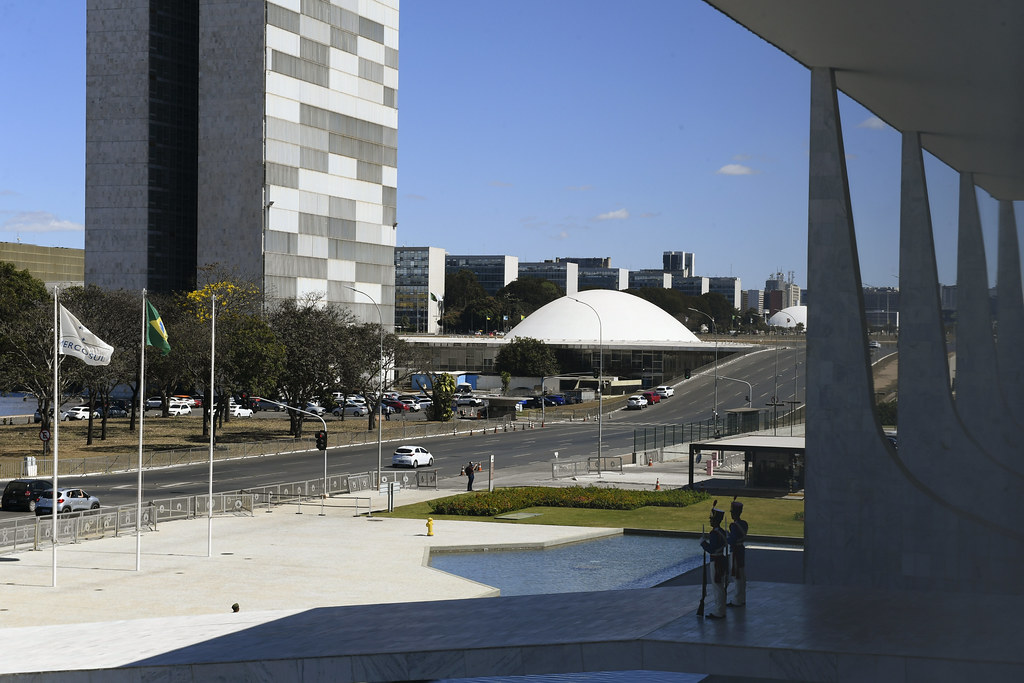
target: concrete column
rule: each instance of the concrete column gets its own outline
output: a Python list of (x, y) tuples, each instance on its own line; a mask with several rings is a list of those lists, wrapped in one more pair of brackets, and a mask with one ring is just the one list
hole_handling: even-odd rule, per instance
[(1008, 409), (1024, 423), (1024, 357), (1024, 296), (1022, 292), (1021, 267), (1018, 237), (1013, 201), (1000, 200), (998, 214), (997, 311), (997, 356)]
[(960, 173), (960, 190), (957, 281), (955, 407), (969, 433), (984, 448), (984, 456), (1016, 481), (1020, 491), (1024, 492), (1024, 461), (1018, 441), (1022, 431), (1017, 417), (1009, 410), (998, 364), (989, 295), (986, 257), (973, 175), (969, 173)]
[(899, 494), (894, 486), (895, 474), (875, 412), (858, 257), (846, 169), (841, 124), (833, 71), (825, 67), (811, 70), (810, 148), (808, 226), (808, 288), (826, 305), (815, 308), (814, 319), (807, 332), (807, 381), (805, 576), (807, 583), (882, 586), (899, 565), (897, 554), (877, 552), (890, 545), (886, 528), (887, 502)]

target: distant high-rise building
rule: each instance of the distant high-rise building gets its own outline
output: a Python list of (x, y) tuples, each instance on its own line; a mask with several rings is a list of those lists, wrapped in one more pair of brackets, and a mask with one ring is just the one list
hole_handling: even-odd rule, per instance
[(393, 322), (397, 173), (398, 0), (227, 2), (220, 0), (90, 0), (87, 12), (87, 60), (85, 281), (102, 287), (170, 291), (194, 288), (198, 269), (211, 263), (259, 282), (268, 298), (288, 299), (319, 291), (330, 302), (346, 304), (362, 321), (378, 321), (377, 303), (387, 326)]
[(661, 270), (653, 269), (642, 269), (629, 271), (629, 289), (650, 287), (671, 289), (672, 285), (672, 275)]
[(454, 255), (450, 254), (446, 256), (445, 267), (447, 273), (455, 273), (463, 269), (469, 270), (475, 274), (479, 283), (489, 295), (493, 295), (518, 277), (518, 257), (506, 255)]
[(709, 286), (709, 278), (705, 276), (683, 277), (678, 277), (673, 274), (672, 279), (672, 289), (676, 290), (691, 296), (700, 296), (710, 291)]
[(571, 262), (576, 264), (582, 268), (611, 268), (611, 257), (556, 257), (555, 262)]
[[(768, 278), (765, 283), (765, 299), (764, 306), (771, 315), (779, 310), (793, 306), (797, 306), (801, 303), (799, 286), (794, 281), (794, 276), (791, 271), (787, 276), (781, 272), (777, 272)], [(780, 296), (771, 295), (770, 292), (781, 292)], [(774, 307), (778, 304), (778, 308)]]
[(708, 291), (723, 295), (729, 302), (733, 308), (740, 308), (742, 303), (741, 298), (741, 282), (740, 278), (734, 277), (708, 277)]
[(678, 251), (667, 251), (663, 253), (663, 270), (684, 277), (691, 277), (695, 276), (695, 253)]
[(764, 310), (764, 290), (752, 289), (745, 291), (742, 309), (744, 311), (752, 309), (760, 313)]
[(518, 278), (531, 277), (545, 280), (554, 283), (568, 296), (575, 296), (578, 292), (578, 277), (579, 267), (574, 261), (560, 260), (547, 260), (540, 262), (520, 262), (518, 268)]
[(579, 266), (579, 288), (584, 289), (598, 289), (621, 290), (628, 288), (629, 284), (628, 277), (629, 269), (619, 268), (585, 267)]
[(445, 295), (445, 250), (437, 247), (395, 247), (395, 323), (397, 328), (405, 332), (436, 334), (440, 331), (441, 306)]

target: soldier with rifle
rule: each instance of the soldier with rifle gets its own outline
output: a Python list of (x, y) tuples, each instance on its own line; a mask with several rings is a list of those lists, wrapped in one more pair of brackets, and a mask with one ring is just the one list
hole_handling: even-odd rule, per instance
[(714, 500), (710, 517), (711, 531), (702, 537), (701, 546), (710, 556), (713, 569), (712, 594), (711, 608), (703, 615), (708, 619), (725, 618), (725, 601), (726, 583), (728, 571), (728, 562), (726, 554), (727, 542), (727, 536), (721, 525), (725, 515), (724, 511), (717, 508), (718, 501)]

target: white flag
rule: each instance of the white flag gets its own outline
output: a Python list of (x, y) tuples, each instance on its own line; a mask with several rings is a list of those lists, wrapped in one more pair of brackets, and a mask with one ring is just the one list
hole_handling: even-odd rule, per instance
[(59, 309), (60, 315), (60, 340), (59, 349), (61, 354), (77, 357), (89, 365), (109, 365), (113, 351), (113, 347), (105, 343), (79, 322), (77, 318), (70, 313), (61, 305)]

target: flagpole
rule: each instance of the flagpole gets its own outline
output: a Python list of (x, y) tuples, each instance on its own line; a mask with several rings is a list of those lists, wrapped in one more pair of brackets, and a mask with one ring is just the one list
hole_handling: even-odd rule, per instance
[(210, 380), (210, 390), (209, 394), (211, 403), (209, 433), (209, 471), (208, 494), (208, 557), (212, 557), (213, 503), (213, 476), (215, 415), (214, 410), (215, 406), (213, 402), (214, 392), (215, 339), (216, 296), (214, 293), (211, 297), (211, 357)]
[(147, 320), (146, 297), (146, 288), (142, 289), (142, 331), (140, 351), (139, 398), (139, 436), (137, 478), (136, 542), (136, 571), (141, 571), (141, 515), (143, 482), (142, 475), (143, 453), (143, 424), (146, 405), (145, 382), (145, 353)]
[(58, 308), (59, 288), (54, 286), (54, 355), (53, 360), (54, 368), (53, 379), (54, 383), (52, 416), (53, 446), (52, 497), (52, 507), (51, 511), (52, 523), (52, 587), (57, 587), (57, 520), (58, 502), (57, 504), (59, 433), (60, 410), (58, 377), (59, 361), (59, 320)]

